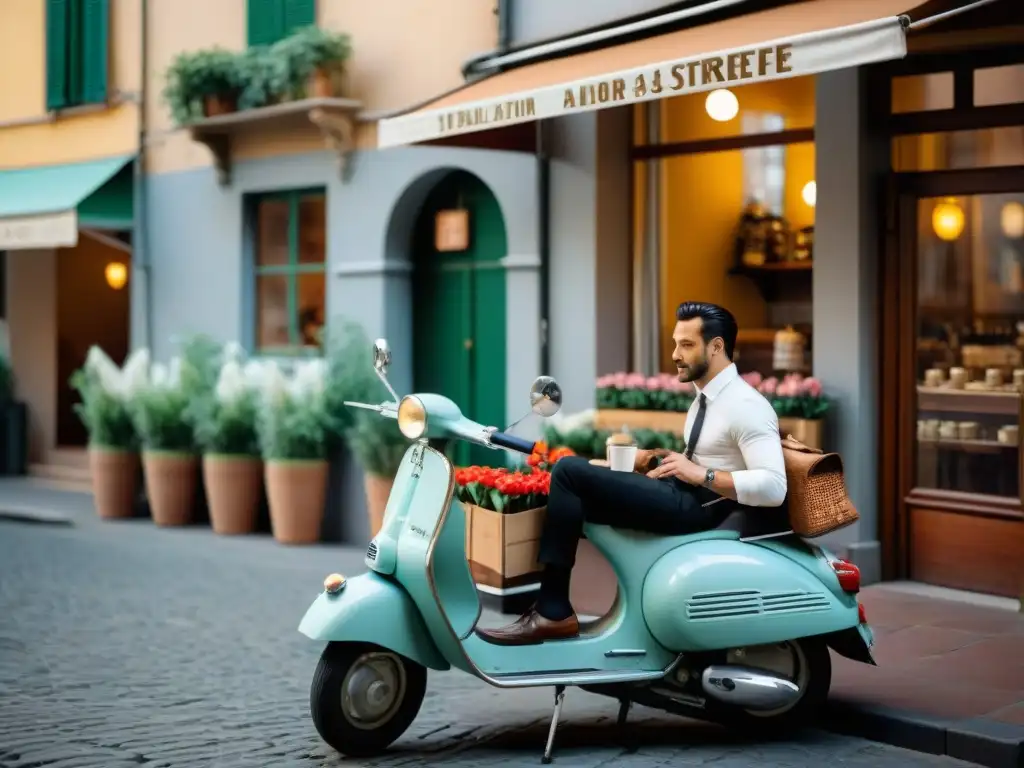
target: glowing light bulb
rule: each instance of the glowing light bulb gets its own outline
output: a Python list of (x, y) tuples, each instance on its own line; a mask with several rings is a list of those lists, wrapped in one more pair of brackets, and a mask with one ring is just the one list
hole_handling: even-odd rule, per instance
[(738, 104), (738, 100), (734, 93), (727, 89), (717, 89), (710, 92), (706, 98), (705, 107), (708, 115), (714, 120), (720, 122), (726, 122), (733, 119), (738, 113), (739, 108)]

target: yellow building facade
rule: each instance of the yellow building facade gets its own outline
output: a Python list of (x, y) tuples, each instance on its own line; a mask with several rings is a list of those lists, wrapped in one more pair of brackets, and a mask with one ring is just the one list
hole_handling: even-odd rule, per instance
[[(179, 54), (214, 48), (243, 52), (250, 43), (252, 17), (272, 7), (305, 14), (319, 27), (349, 34), (353, 51), (338, 99), (354, 129), (352, 152), (376, 147), (374, 124), (380, 115), (414, 105), (462, 83), (461, 66), (472, 56), (496, 47), (496, 4), (471, 0), (390, 0), (365, 6), (339, 0), (5, 0), (0, 9), (0, 254), (4, 254), (4, 318), (17, 398), (28, 405), (29, 470), (79, 483), (85, 478), (85, 434), (72, 408), (76, 399), (67, 382), (94, 343), (120, 362), (133, 346), (148, 345), (160, 357), (176, 335), (193, 331), (256, 343), (257, 325), (276, 325), (288, 347), (303, 321), (259, 302), (261, 295), (285, 308), (299, 301), (323, 322), (331, 289), (330, 268), (338, 240), (326, 226), (359, 179), (340, 179), (330, 136), (307, 119), (314, 104), (284, 107), (285, 119), (243, 118), (231, 138), (232, 183), (220, 183), (214, 153), (188, 129), (174, 125), (164, 94), (168, 68)], [(302, 207), (304, 248), (315, 250), (321, 271), (313, 276), (274, 275), (260, 281), (249, 261), (247, 228), (289, 227), (288, 215)], [(257, 196), (257, 192), (277, 192), (277, 201)]]

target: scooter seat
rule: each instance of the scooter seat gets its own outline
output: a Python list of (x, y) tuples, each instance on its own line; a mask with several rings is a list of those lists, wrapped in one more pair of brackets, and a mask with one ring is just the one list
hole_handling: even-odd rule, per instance
[(762, 507), (736, 506), (714, 530), (735, 531), (742, 538), (762, 537), (790, 533), (792, 529), (786, 507)]

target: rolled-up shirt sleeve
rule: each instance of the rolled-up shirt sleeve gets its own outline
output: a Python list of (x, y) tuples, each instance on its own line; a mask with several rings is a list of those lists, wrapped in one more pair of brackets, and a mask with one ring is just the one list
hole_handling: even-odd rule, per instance
[(735, 425), (737, 444), (744, 460), (745, 469), (731, 472), (738, 503), (743, 505), (763, 507), (776, 507), (783, 504), (787, 491), (787, 480), (777, 417), (773, 410), (767, 411), (758, 403), (744, 415), (739, 424)]

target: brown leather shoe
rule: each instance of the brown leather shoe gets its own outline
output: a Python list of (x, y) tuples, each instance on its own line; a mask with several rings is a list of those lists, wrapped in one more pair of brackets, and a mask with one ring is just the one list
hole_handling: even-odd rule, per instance
[(526, 645), (539, 644), (547, 641), (569, 639), (579, 636), (579, 622), (576, 614), (559, 621), (553, 621), (540, 616), (534, 609), (519, 618), (516, 622), (501, 628), (477, 630), (477, 634), (489, 642), (499, 645)]

